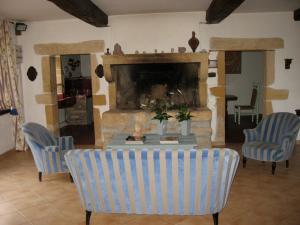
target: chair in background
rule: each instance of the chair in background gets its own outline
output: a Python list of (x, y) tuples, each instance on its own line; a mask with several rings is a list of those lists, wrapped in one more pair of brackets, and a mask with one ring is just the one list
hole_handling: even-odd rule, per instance
[(297, 136), (300, 126), (300, 119), (295, 115), (291, 113), (283, 112), (278, 113), (274, 113), (264, 118), (258, 125), (255, 129), (244, 129), (245, 138), (245, 142), (242, 147), (243, 161), (243, 167), (247, 166), (246, 165), (246, 161), (248, 158), (263, 161), (268, 161), (272, 162), (272, 174), (274, 175), (276, 166), (276, 162), (286, 161), (286, 167), (289, 168), (289, 159), (293, 152)]
[(258, 101), (259, 95), (259, 85), (255, 83), (253, 86), (251, 98), (250, 105), (235, 105), (234, 114), (234, 119), (236, 124), (237, 121), (239, 125), (240, 123), (241, 114), (242, 115), (251, 115), (252, 117), (252, 122), (254, 122), (254, 115), (256, 118), (256, 124), (258, 124), (259, 116), (259, 99)]
[(116, 149), (104, 151), (102, 150), (79, 150), (69, 151), (65, 156), (67, 164), (72, 175), (80, 197), (82, 204), (86, 211), (86, 224), (89, 225), (92, 212), (137, 214), (182, 215), (200, 215), (213, 214), (214, 225), (218, 225), (218, 214), (225, 207), (238, 164), (239, 160), (239, 156), (236, 151), (229, 149), (205, 149), (201, 150), (189, 149), (182, 150), (172, 149), (163, 150), (157, 149), (132, 149), (128, 150)]
[(74, 149), (73, 138), (74, 137), (68, 136), (56, 138), (44, 127), (39, 124), (35, 123), (25, 123), (23, 126), (23, 130), (26, 142), (31, 149), (35, 164), (38, 170), (38, 175), (40, 183), (42, 180), (42, 175), (46, 174), (57, 173), (69, 173), (68, 169), (64, 159), (64, 155), (69, 149)]

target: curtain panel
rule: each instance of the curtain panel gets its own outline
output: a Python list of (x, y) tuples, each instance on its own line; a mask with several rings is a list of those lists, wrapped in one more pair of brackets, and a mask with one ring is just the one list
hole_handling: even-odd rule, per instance
[(15, 128), (14, 134), (15, 138), (15, 146), (16, 150), (24, 150), (24, 137), (22, 131), (22, 125), (24, 121), (23, 108), (18, 87), (18, 78), (20, 77), (20, 73), (18, 69), (17, 70), (16, 55), (14, 37), (10, 22), (6, 20), (0, 20), (0, 110), (12, 108), (16, 109), (18, 113), (14, 116), (13, 121)]

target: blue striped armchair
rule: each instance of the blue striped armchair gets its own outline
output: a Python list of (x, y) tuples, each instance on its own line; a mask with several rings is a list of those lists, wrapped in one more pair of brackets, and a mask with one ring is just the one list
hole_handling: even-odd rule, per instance
[(69, 171), (65, 162), (64, 158), (64, 154), (69, 150), (74, 148), (73, 137), (67, 136), (57, 138), (44, 127), (39, 124), (35, 123), (25, 123), (23, 126), (23, 130), (26, 142), (31, 149), (35, 164), (38, 170), (38, 174), (39, 180), (41, 183), (43, 174), (62, 173), (68, 173)]
[(239, 162), (239, 156), (237, 152), (229, 149), (205, 149), (201, 150), (189, 149), (182, 150), (168, 149), (164, 150), (156, 149), (133, 149), (129, 150), (116, 149), (107, 151), (99, 150), (79, 150), (69, 151), (65, 156), (67, 164), (72, 175), (80, 197), (82, 204), (86, 211), (86, 224), (90, 225), (90, 217), (92, 212), (113, 213), (173, 215), (198, 215), (213, 214), (214, 224), (218, 225), (218, 214), (224, 207), (227, 201), (232, 182)]
[(272, 174), (274, 175), (276, 167), (276, 162), (286, 161), (286, 167), (289, 168), (289, 159), (293, 152), (297, 136), (300, 126), (300, 119), (295, 115), (291, 113), (283, 112), (278, 113), (274, 113), (264, 118), (258, 125), (255, 129), (244, 129), (245, 138), (245, 142), (242, 147), (243, 161), (243, 167), (245, 167), (247, 159), (251, 159), (263, 161), (268, 161), (272, 162)]

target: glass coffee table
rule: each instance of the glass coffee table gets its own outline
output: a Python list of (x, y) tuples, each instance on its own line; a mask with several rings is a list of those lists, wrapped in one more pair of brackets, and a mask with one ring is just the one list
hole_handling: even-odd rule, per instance
[[(143, 144), (126, 144), (126, 138), (130, 135), (125, 133), (121, 133), (113, 136), (112, 141), (107, 146), (107, 148), (115, 149), (120, 148), (120, 149), (127, 148), (165, 148), (188, 149), (197, 148), (198, 146), (195, 135), (194, 134), (186, 135), (188, 136), (183, 136), (179, 134), (170, 133), (162, 136), (157, 134), (144, 134), (145, 138), (145, 140)], [(178, 144), (161, 144), (160, 142), (160, 138), (163, 137), (170, 137), (170, 136), (174, 137), (175, 136), (179, 137), (178, 138)]]

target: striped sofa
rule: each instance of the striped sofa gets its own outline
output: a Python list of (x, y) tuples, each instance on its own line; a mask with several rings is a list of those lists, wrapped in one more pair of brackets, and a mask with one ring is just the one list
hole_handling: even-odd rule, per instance
[(44, 127), (39, 124), (35, 123), (25, 123), (23, 126), (23, 130), (26, 142), (31, 149), (35, 164), (38, 170), (38, 174), (39, 180), (41, 183), (43, 174), (60, 173), (68, 173), (69, 171), (65, 162), (64, 158), (64, 154), (70, 149), (74, 149), (73, 138), (70, 136), (61, 137), (57, 138)]
[(228, 149), (210, 149), (196, 150), (192, 149), (182, 150), (168, 149), (164, 150), (156, 149), (133, 149), (129, 150), (116, 149), (107, 151), (99, 150), (79, 150), (69, 151), (65, 156), (66, 161), (80, 196), (81, 201), (86, 211), (86, 224), (89, 225), (92, 212), (137, 214), (180, 215), (198, 215), (213, 214), (214, 224), (218, 224), (218, 214), (224, 207), (227, 201), (230, 189), (239, 161), (239, 156), (236, 151)]
[(248, 129), (244, 130), (245, 138), (245, 142), (242, 147), (243, 161), (243, 167), (247, 166), (246, 165), (247, 158), (263, 161), (268, 161), (272, 162), (272, 174), (274, 175), (276, 166), (276, 162), (286, 161), (286, 167), (289, 168), (289, 159), (293, 152), (297, 136), (300, 126), (300, 119), (295, 115), (291, 113), (283, 112), (278, 113), (274, 113), (264, 118), (258, 125), (255, 129)]

